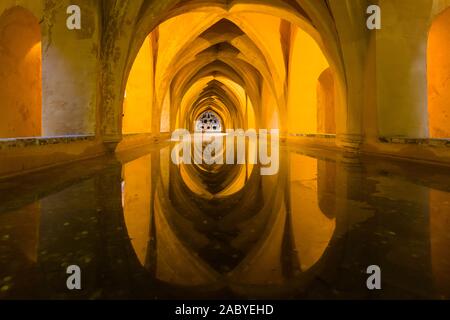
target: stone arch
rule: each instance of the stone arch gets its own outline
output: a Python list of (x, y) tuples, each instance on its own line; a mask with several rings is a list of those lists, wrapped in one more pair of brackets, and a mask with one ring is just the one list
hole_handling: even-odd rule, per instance
[(295, 29), (291, 34), (291, 47), (289, 61), (289, 77), (288, 86), (289, 94), (288, 98), (289, 126), (289, 133), (299, 134), (313, 134), (318, 133), (318, 111), (317, 82), (324, 71), (330, 69), (328, 61), (317, 44), (314, 39), (301, 29)]
[[(337, 76), (338, 98), (343, 121), (346, 121), (346, 97), (344, 68), (340, 51), (338, 38), (330, 10), (327, 6), (320, 2), (307, 0), (289, 4), (281, 1), (274, 1), (248, 4), (244, 2), (230, 5), (197, 1), (184, 2), (174, 7), (169, 3), (157, 8), (151, 5), (144, 5), (140, 10), (139, 18), (136, 22), (133, 36), (129, 35), (130, 44), (126, 55), (115, 61), (106, 61), (104, 65), (108, 68), (115, 64), (122, 65), (124, 74), (128, 74), (135, 56), (146, 35), (160, 23), (172, 17), (187, 11), (200, 11), (206, 9), (216, 13), (228, 14), (240, 11), (241, 12), (249, 11), (266, 13), (285, 19), (303, 28), (315, 38), (330, 58), (332, 69), (336, 71)], [(102, 117), (103, 121), (103, 133), (106, 141), (120, 139), (117, 135), (115, 126), (121, 122), (114, 120), (119, 112), (115, 109), (120, 96), (115, 97), (114, 91), (119, 92), (124, 88), (123, 79), (127, 78), (122, 76), (122, 83), (117, 82), (117, 75), (109, 74), (106, 79), (104, 88), (107, 99)], [(118, 40), (111, 39), (111, 49), (119, 45)], [(340, 127), (346, 127), (345, 122)], [(122, 19), (128, 15), (124, 13)]]
[(124, 99), (122, 117), (122, 134), (147, 133), (151, 133), (152, 129), (152, 115), (154, 84), (154, 66), (151, 35), (149, 36), (144, 43), (139, 52), (136, 58), (128, 78)]
[(449, 124), (450, 120), (450, 43), (449, 39), (450, 31), (450, 8), (448, 8), (439, 14), (433, 21), (429, 33), (427, 55), (428, 100), (429, 133), (431, 138), (450, 138), (450, 128)]
[(326, 68), (321, 74), (318, 79), (317, 84), (317, 132), (325, 134), (336, 134), (336, 128), (335, 105), (335, 97), (334, 76), (330, 68)]
[(0, 98), (3, 106), (0, 124), (0, 138), (31, 137), (40, 136), (42, 132), (42, 66), (41, 33), (39, 22), (31, 12), (17, 5), (5, 11), (0, 17)]

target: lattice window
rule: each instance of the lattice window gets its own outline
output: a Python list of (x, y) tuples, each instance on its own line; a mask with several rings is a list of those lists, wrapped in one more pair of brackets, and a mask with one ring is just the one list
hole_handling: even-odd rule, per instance
[(195, 128), (197, 132), (221, 132), (222, 130), (222, 124), (220, 119), (217, 114), (211, 111), (206, 111), (201, 114), (200, 115), (196, 121), (196, 123)]

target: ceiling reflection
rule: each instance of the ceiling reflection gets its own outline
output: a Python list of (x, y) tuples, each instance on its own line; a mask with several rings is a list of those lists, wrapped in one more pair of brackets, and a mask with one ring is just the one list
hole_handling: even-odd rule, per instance
[[(160, 158), (153, 162), (151, 154), (124, 164), (122, 172), (124, 187), (123, 192), (125, 224), (134, 250), (142, 266), (155, 269), (157, 279), (173, 284), (187, 286), (226, 286), (241, 292), (247, 286), (283, 285), (291, 280), (289, 274), (299, 276), (314, 266), (324, 254), (336, 228), (335, 209), (335, 163), (292, 153), (287, 155), (281, 170), (274, 176), (262, 176), (250, 165), (223, 166), (215, 172), (199, 170), (193, 165), (167, 163), (169, 147), (153, 155)], [(288, 265), (282, 262), (286, 251), (290, 252), (291, 260)], [(290, 242), (286, 243), (286, 233), (291, 235)], [(154, 247), (150, 246), (150, 238), (154, 239)], [(156, 261), (147, 261), (151, 255)], [(286, 268), (292, 269), (286, 275)]]

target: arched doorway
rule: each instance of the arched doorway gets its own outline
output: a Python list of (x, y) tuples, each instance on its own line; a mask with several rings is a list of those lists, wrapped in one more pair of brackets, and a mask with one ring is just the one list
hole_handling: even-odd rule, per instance
[[(317, 132), (317, 101), (313, 98), (310, 115), (314, 125), (313, 130), (290, 130), (289, 124), (291, 118), (287, 109), (290, 103), (286, 87), (289, 80), (287, 73), (291, 66), (290, 56), (292, 36), (291, 30), (299, 29), (308, 35), (326, 62), (316, 75), (310, 86), (315, 95), (319, 75), (328, 67), (333, 71), (334, 80), (337, 127), (343, 129), (346, 125), (346, 94), (341, 57), (338, 53), (337, 38), (315, 27), (301, 12), (297, 12), (294, 7), (284, 6), (279, 9), (278, 4), (268, 5), (235, 3), (231, 6), (216, 4), (205, 7), (204, 3), (195, 1), (188, 1), (170, 10), (159, 12), (160, 19), (146, 18), (139, 22), (138, 31), (132, 37), (130, 53), (126, 60), (123, 80), (129, 79), (126, 75), (130, 72), (144, 40), (151, 33), (157, 35), (153, 49), (154, 55), (154, 98), (152, 108), (152, 134), (166, 133), (160, 118), (170, 118), (170, 131), (177, 127), (186, 127), (185, 123), (178, 121), (179, 115), (186, 114), (178, 111), (182, 103), (178, 98), (183, 96), (187, 86), (192, 87), (201, 77), (208, 76), (205, 72), (215, 68), (216, 75), (230, 77), (233, 72), (240, 80), (232, 79), (247, 90), (248, 97), (254, 107), (256, 127), (279, 128), (283, 134), (289, 133)], [(122, 120), (103, 126), (112, 133), (126, 126)], [(228, 34), (214, 31), (230, 26)], [(221, 52), (220, 57), (216, 57), (216, 61), (209, 61), (216, 52)], [(107, 122), (122, 114), (122, 110), (118, 110)], [(151, 12), (151, 8), (144, 8), (143, 12)], [(240, 59), (233, 58), (241, 51)], [(127, 84), (123, 82), (121, 90), (126, 88)], [(221, 35), (221, 39), (215, 38), (214, 35)], [(228, 36), (235, 32), (234, 38)], [(190, 117), (188, 123), (194, 123)], [(269, 36), (275, 32), (277, 36)], [(184, 81), (187, 77), (191, 81)]]
[(129, 75), (125, 92), (123, 105), (122, 134), (151, 133), (152, 121), (153, 91), (154, 72), (153, 69), (153, 55), (152, 38), (150, 34), (145, 40), (136, 58)]
[(334, 76), (327, 58), (315, 40), (304, 31), (299, 28), (295, 28), (292, 33), (292, 44), (289, 62), (289, 97), (288, 101), (289, 123), (289, 132), (295, 134), (336, 134)]
[(427, 59), (428, 67), (427, 73), (428, 75), (428, 102), (429, 130), (431, 138), (450, 138), (450, 128), (449, 124), (450, 120), (450, 43), (449, 39), (450, 31), (450, 8), (437, 16), (433, 22), (429, 34)]
[(42, 127), (41, 123), (42, 115), (42, 71), (41, 34), (39, 22), (30, 12), (20, 7), (13, 7), (3, 13), (0, 17), (0, 99), (1, 103), (0, 132), (0, 138), (29, 137), (40, 136)]
[(335, 97), (334, 76), (330, 68), (328, 68), (322, 72), (318, 79), (317, 84), (317, 132), (323, 134), (336, 134), (335, 107)]

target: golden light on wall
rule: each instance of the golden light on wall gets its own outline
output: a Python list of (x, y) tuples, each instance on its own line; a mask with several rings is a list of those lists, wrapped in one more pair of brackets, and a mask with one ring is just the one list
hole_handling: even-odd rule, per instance
[[(317, 120), (318, 116), (318, 93), (317, 89), (319, 78), (324, 71), (329, 68), (328, 62), (322, 51), (314, 39), (303, 30), (296, 28), (292, 34), (291, 63), (289, 73), (289, 95), (288, 99), (289, 121), (289, 132), (294, 133), (319, 133)], [(326, 91), (321, 90), (321, 98), (324, 102), (324, 95)], [(334, 96), (334, 92), (329, 94)]]
[(1, 104), (0, 138), (25, 137), (41, 136), (42, 102), (42, 73), (41, 34), (39, 22), (30, 12), (20, 7), (14, 7), (5, 12), (0, 18), (0, 97)]
[(449, 8), (437, 17), (433, 23), (429, 33), (428, 50), (428, 101), (429, 123), (430, 136), (433, 138), (450, 138), (450, 72), (450, 42), (449, 38), (450, 30), (450, 9)]
[(123, 109), (122, 131), (124, 134), (143, 133), (150, 133), (152, 126), (153, 85), (153, 56), (151, 44), (151, 38), (149, 35), (144, 42), (135, 60), (129, 75), (124, 98)]
[(335, 94), (334, 77), (332, 72), (330, 68), (328, 68), (322, 72), (318, 79), (317, 84), (317, 132), (327, 134), (336, 134), (335, 107)]

